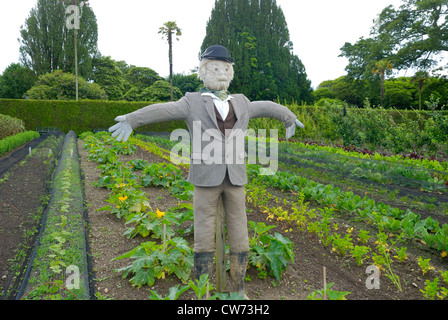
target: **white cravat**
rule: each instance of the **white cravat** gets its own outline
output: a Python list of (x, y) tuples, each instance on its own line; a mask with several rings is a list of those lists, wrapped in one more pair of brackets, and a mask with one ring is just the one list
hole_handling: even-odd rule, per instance
[(224, 100), (219, 99), (217, 96), (212, 93), (207, 92), (201, 94), (209, 96), (213, 98), (214, 105), (215, 105), (223, 120), (225, 120), (226, 119), (229, 112), (229, 105), (228, 101), (233, 98), (229, 95), (227, 99), (223, 101)]

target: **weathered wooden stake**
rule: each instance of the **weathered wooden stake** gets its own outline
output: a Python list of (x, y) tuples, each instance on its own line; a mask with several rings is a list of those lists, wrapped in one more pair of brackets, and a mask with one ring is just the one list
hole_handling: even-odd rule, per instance
[(207, 301), (210, 297), (209, 290), (209, 282), (207, 282), (206, 291), (206, 299)]
[(221, 195), (218, 201), (217, 213), (216, 228), (216, 270), (217, 292), (226, 292), (226, 274), (225, 251), (225, 227), (224, 216), (225, 218), (224, 208)]
[(323, 300), (326, 300), (327, 299), (326, 290), (326, 268), (324, 265), (323, 270), (323, 277), (324, 291)]
[(166, 224), (163, 224), (163, 252), (165, 252), (166, 246)]

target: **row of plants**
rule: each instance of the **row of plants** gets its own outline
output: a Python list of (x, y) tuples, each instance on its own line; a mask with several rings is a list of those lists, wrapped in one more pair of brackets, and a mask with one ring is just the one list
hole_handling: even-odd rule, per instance
[[(375, 200), (370, 199), (366, 196), (362, 198), (352, 192), (344, 192), (339, 188), (314, 182), (314, 181), (283, 171), (279, 171), (272, 175), (258, 175), (259, 168), (255, 165), (250, 165), (248, 169), (249, 176), (260, 181), (260, 183), (278, 188), (282, 190), (296, 192), (303, 192), (306, 200), (312, 199), (321, 205), (328, 206), (332, 206), (339, 211), (349, 214), (353, 214), (362, 219), (373, 222), (382, 224), (388, 229), (393, 229), (390, 231), (408, 230), (409, 239), (419, 240), (432, 239), (432, 241), (426, 242), (429, 248), (436, 250), (445, 256), (448, 249), (448, 240), (447, 236), (448, 228), (444, 225), (440, 226), (438, 222), (431, 217), (421, 220), (419, 215), (414, 213), (408, 209), (405, 211), (395, 207), (392, 207), (381, 202), (375, 203)], [(399, 228), (395, 226), (399, 223)]]
[(440, 171), (448, 174), (448, 163), (445, 161), (439, 161), (434, 159), (424, 158), (420, 158), (416, 159), (397, 154), (387, 155), (377, 152), (362, 152), (336, 146), (310, 143), (306, 143), (298, 141), (294, 141), (288, 143), (280, 142), (280, 150), (288, 150), (291, 148), (294, 150), (296, 146), (300, 148), (305, 148), (310, 150), (323, 151), (356, 158), (386, 161), (392, 163), (398, 163), (405, 166), (413, 166), (426, 168), (427, 170)]
[(377, 159), (368, 159), (350, 156), (318, 150), (311, 150), (307, 148), (303, 148), (293, 145), (279, 155), (281, 161), (288, 163), (315, 168), (318, 171), (326, 171), (337, 172), (347, 177), (352, 177), (361, 178), (385, 184), (404, 186), (415, 189), (430, 192), (446, 192), (448, 183), (448, 173), (439, 171), (433, 171), (421, 166), (419, 167), (404, 165), (399, 162), (393, 162)]
[[(51, 178), (54, 171), (63, 141), (63, 136), (52, 135), (42, 141), (22, 160), (17, 165), (6, 172), (0, 180), (0, 188), (8, 193), (13, 193), (18, 182), (15, 170), (28, 167), (32, 170), (38, 169), (38, 175), (33, 176), (33, 179), (42, 179), (44, 188), (38, 191), (36, 204), (34, 208), (29, 208), (29, 214), (21, 224), (22, 231), (21, 240), (14, 252), (14, 257), (11, 258), (8, 265), (10, 279), (2, 290), (3, 294), (2, 298), (9, 299), (17, 295), (26, 270), (26, 265), (30, 257), (30, 253), (35, 243), (41, 221), (46, 207), (49, 201), (49, 195), (51, 184)], [(1, 204), (5, 207), (21, 213), (22, 217), (25, 218), (23, 211), (19, 209), (21, 206), (15, 203), (11, 203), (7, 196)], [(20, 180), (20, 185), (24, 182)], [(4, 226), (1, 231), (5, 231)]]
[[(375, 215), (384, 219), (371, 220), (368, 228), (362, 228), (358, 230), (344, 222), (340, 223), (337, 214), (338, 210), (335, 204), (329, 204), (323, 208), (310, 209), (309, 202), (305, 202), (305, 192), (300, 187), (293, 191), (292, 200), (280, 200), (265, 190), (266, 180), (262, 184), (256, 176), (252, 176), (252, 180), (247, 189), (247, 198), (252, 207), (266, 215), (266, 220), (281, 223), (286, 232), (309, 232), (313, 237), (318, 238), (323, 247), (329, 247), (341, 257), (353, 259), (358, 266), (365, 265), (374, 265), (396, 286), (397, 290), (402, 291), (402, 282), (394, 270), (394, 263), (403, 263), (408, 257), (406, 244), (410, 237), (414, 236), (414, 229), (410, 232), (394, 230), (390, 226), (388, 219), (380, 214)], [(426, 280), (426, 286), (421, 291), (425, 298), (432, 299), (436, 298), (441, 299), (448, 297), (448, 270), (430, 280)], [(423, 276), (433, 268), (430, 263), (430, 258), (425, 259), (419, 255), (418, 262)], [(317, 295), (318, 290), (308, 297), (310, 299), (321, 298), (323, 294)], [(443, 226), (444, 241), (448, 234), (448, 226)], [(345, 295), (335, 292), (335, 297), (343, 298), (349, 293), (345, 291)], [(426, 225), (421, 221), (416, 228), (425, 229)], [(412, 214), (409, 212), (405, 220), (409, 222)], [(446, 250), (441, 253), (442, 258), (446, 257)], [(442, 278), (445, 286), (438, 282)], [(277, 206), (268, 205), (276, 202)], [(372, 230), (377, 233), (372, 235)]]
[(0, 140), (0, 156), (5, 153), (14, 149), (22, 145), (39, 137), (41, 135), (37, 132), (33, 131), (24, 131), (26, 132), (22, 132), (9, 136), (8, 136)]
[(60, 158), (53, 178), (52, 195), (42, 222), (42, 229), (33, 256), (30, 272), (30, 276), (26, 284), (26, 293), (20, 298), (27, 300), (39, 300), (43, 299), (56, 300), (70, 300), (89, 299), (90, 295), (87, 262), (83, 195), (79, 163), (77, 152), (76, 136), (73, 131), (66, 135)]

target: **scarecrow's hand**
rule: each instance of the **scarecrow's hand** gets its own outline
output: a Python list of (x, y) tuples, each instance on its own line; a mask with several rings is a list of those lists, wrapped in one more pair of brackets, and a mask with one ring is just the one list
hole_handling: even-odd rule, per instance
[(296, 120), (294, 124), (286, 129), (286, 140), (289, 140), (295, 133), (296, 126), (301, 127), (299, 128), (304, 128), (305, 126), (298, 120)]
[(115, 122), (116, 121), (120, 122), (118, 123), (113, 126), (109, 128), (109, 132), (112, 132), (112, 137), (117, 137), (116, 141), (122, 141), (126, 142), (131, 134), (133, 130), (131, 126), (127, 120), (125, 116), (119, 116), (115, 118)]

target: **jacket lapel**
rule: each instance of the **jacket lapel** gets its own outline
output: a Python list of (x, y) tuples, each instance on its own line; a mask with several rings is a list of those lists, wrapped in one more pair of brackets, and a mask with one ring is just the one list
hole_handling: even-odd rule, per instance
[(211, 119), (217, 129), (219, 129), (216, 117), (215, 109), (214, 105), (213, 100), (210, 96), (203, 96), (203, 102), (207, 113)]
[(234, 129), (238, 129), (241, 124), (242, 115), (242, 111), (243, 111), (240, 104), (239, 104), (237, 99), (233, 98), (229, 100), (232, 105), (233, 111), (237, 120), (234, 126)]

